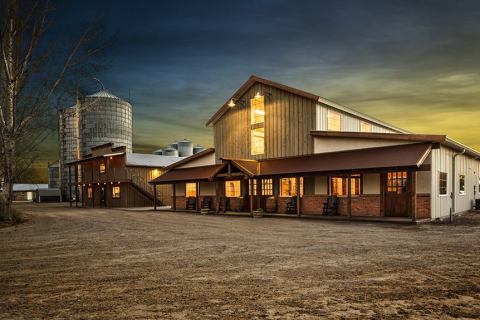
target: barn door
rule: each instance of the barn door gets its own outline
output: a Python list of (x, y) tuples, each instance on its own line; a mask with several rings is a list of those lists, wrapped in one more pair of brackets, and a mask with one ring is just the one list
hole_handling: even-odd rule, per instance
[(399, 171), (397, 172), (388, 172), (385, 176), (385, 182), (384, 180), (385, 188), (385, 216), (396, 217), (409, 217), (409, 204), (408, 181), (408, 173), (405, 171)]

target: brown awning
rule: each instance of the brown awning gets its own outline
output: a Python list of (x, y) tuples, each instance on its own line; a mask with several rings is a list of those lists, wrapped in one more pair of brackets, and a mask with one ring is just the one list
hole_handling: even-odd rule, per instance
[(427, 157), (431, 149), (431, 143), (419, 143), (385, 147), (371, 148), (318, 154), (280, 159), (260, 160), (260, 176), (273, 175), (295, 174), (321, 172), (327, 172), (348, 171), (366, 169), (381, 169), (411, 167), (419, 167)]
[(213, 165), (195, 167), (179, 169), (173, 169), (167, 172), (153, 180), (148, 183), (155, 184), (169, 184), (177, 182), (200, 181), (208, 181), (213, 179), (213, 177), (227, 164), (217, 164)]

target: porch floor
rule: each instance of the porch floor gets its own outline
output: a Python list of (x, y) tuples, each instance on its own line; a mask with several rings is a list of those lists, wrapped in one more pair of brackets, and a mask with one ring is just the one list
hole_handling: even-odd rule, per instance
[[(349, 221), (374, 222), (392, 223), (411, 224), (415, 224), (426, 223), (432, 221), (429, 219), (418, 219), (414, 223), (411, 218), (407, 217), (387, 217), (357, 216), (350, 217), (338, 215), (334, 216), (315, 215), (309, 214), (305, 214), (298, 216), (293, 214), (277, 213), (268, 213), (264, 212), (262, 217), (269, 218), (283, 218), (302, 219), (302, 218), (318, 220)], [(251, 217), (251, 212), (242, 212), (228, 211), (226, 212), (217, 214), (212, 212), (208, 213), (211, 215), (228, 216), (247, 217)], [(169, 207), (160, 207), (156, 209), (159, 211), (180, 212), (185, 213), (200, 214), (200, 212), (193, 210), (189, 210), (179, 209), (174, 211)], [(153, 207), (150, 208), (153, 210)]]

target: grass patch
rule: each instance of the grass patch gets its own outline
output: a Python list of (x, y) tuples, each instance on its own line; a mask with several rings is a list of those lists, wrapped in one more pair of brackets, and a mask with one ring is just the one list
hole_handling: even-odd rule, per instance
[(1, 205), (0, 203), (0, 222), (3, 222), (16, 224), (25, 221), (25, 215), (20, 211), (12, 207), (8, 208), (2, 203)]

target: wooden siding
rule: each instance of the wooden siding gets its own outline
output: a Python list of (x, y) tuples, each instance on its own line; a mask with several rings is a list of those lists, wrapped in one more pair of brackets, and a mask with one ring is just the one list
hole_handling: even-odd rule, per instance
[[(80, 183), (85, 184), (92, 184), (116, 182), (132, 182), (153, 196), (153, 187), (149, 182), (166, 171), (162, 168), (138, 167), (125, 165), (125, 155), (122, 155), (109, 158), (97, 158), (81, 163)], [(157, 186), (157, 199), (161, 201), (163, 205), (171, 205), (171, 186), (167, 185)], [(121, 192), (121, 197), (129, 197), (125, 202), (121, 202), (123, 206), (127, 202), (130, 207), (132, 203), (136, 203), (139, 201), (132, 200), (131, 196), (136, 195), (140, 200), (146, 197), (137, 190), (132, 187), (134, 191), (129, 191), (126, 193)], [(106, 172), (101, 175), (99, 171), (100, 162), (106, 162)], [(113, 206), (118, 206), (115, 204), (121, 200), (112, 200)], [(126, 190), (132, 190), (129, 186)], [(100, 205), (99, 199), (97, 204)]]
[[(217, 162), (219, 158), (259, 159), (301, 155), (313, 153), (313, 139), (310, 135), (310, 131), (315, 129), (315, 107), (317, 102), (285, 91), (262, 84), (256, 83), (239, 99), (245, 101), (244, 106), (239, 101), (236, 106), (227, 111), (214, 125), (214, 140)], [(250, 101), (257, 91), (265, 95), (265, 153), (261, 155), (251, 155), (250, 133)]]
[(371, 132), (382, 133), (392, 133), (397, 132), (385, 127), (367, 120), (361, 119), (360, 117), (356, 117), (340, 110), (334, 108), (321, 103), (317, 103), (316, 108), (316, 130), (323, 131), (327, 131), (327, 113), (329, 109), (333, 110), (341, 114), (341, 131), (352, 132), (360, 132), (360, 122), (366, 122), (371, 124), (372, 128)]
[[(432, 187), (431, 198), (431, 209), (432, 219), (445, 217), (449, 216), (452, 201), (450, 197), (452, 190), (452, 157), (456, 152), (451, 149), (442, 146), (438, 149), (432, 150), (431, 173), (431, 183)], [(474, 159), (464, 155), (456, 156), (455, 163), (455, 190), (454, 194), (455, 198), (455, 213), (466, 211), (471, 209), (475, 198), (479, 198), (478, 193), (480, 174), (480, 161)], [(439, 172), (447, 172), (447, 195), (439, 195)], [(459, 195), (459, 175), (465, 175), (465, 195)], [(474, 186), (476, 186), (476, 194), (474, 194)]]

